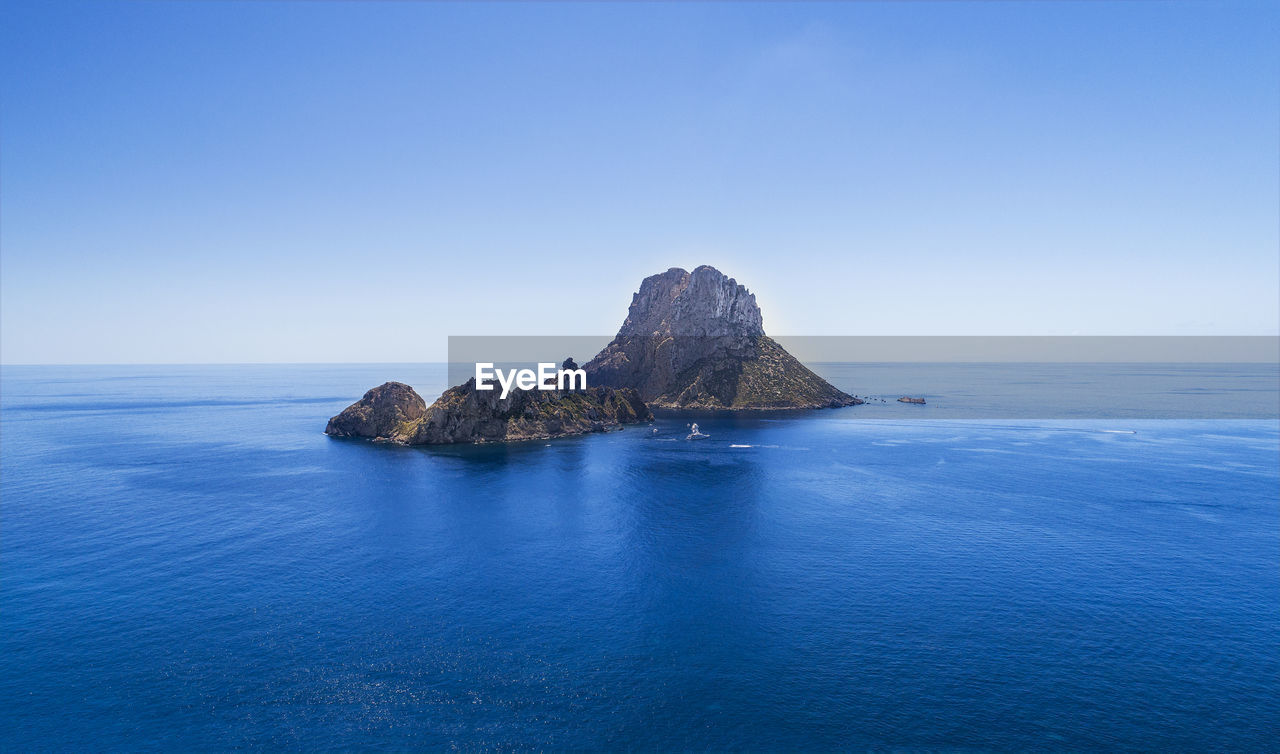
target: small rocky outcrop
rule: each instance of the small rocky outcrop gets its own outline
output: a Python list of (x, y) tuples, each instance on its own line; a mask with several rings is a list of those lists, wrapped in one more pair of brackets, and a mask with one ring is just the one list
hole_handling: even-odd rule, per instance
[(700, 266), (691, 273), (677, 267), (645, 279), (633, 298), (627, 317), (614, 340), (584, 366), (589, 384), (635, 389), (649, 405), (664, 408), (705, 409), (779, 409), (837, 407), (863, 403), (824, 381), (764, 334), (762, 314), (751, 292), (711, 266)]
[(498, 390), (477, 391), (474, 378), (466, 383), (446, 390), (429, 408), (410, 387), (398, 383), (387, 383), (368, 392), (361, 400), (330, 420), (326, 434), (345, 437), (361, 437), (408, 445), (499, 442), (542, 439), (616, 430), (625, 424), (652, 420), (652, 414), (634, 390), (596, 387), (573, 391), (512, 390), (504, 400)]
[(425, 402), (410, 386), (397, 382), (387, 382), (366, 392), (360, 400), (329, 420), (325, 430), (326, 435), (341, 437), (390, 438), (402, 434), (422, 418), (427, 409)]

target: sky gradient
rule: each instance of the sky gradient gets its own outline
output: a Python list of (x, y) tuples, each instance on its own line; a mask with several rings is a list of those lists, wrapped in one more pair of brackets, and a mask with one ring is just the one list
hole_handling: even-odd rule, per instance
[(1280, 329), (1280, 14), (1277, 4), (1187, 2), (773, 3), (108, 2), (8, 2), (0, 19), (0, 356), (4, 363), (341, 362), (443, 360), (447, 335), (594, 334), (615, 332), (642, 277), (675, 266), (715, 265), (756, 292), (769, 333), (787, 335), (1275, 335)]

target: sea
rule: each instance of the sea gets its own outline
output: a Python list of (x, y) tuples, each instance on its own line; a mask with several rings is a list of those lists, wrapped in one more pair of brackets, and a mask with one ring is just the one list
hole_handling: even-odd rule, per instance
[[(0, 370), (0, 751), (434, 750), (439, 751), (1278, 751), (1280, 742), (1280, 371), (1275, 364), (823, 364), (813, 368), (867, 405), (802, 413), (660, 414), (653, 425), (576, 438), (474, 447), (407, 448), (324, 436), (325, 420), (387, 379), (413, 384), (429, 402), (446, 384), (445, 364), (5, 367)], [(897, 403), (901, 394), (925, 397), (926, 406)], [(685, 440), (694, 421), (709, 438)]]

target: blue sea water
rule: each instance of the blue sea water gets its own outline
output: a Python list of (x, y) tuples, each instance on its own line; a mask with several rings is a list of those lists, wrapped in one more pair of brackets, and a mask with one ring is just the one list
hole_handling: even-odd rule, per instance
[[(0, 747), (5, 750), (446, 749), (470, 750), (1275, 750), (1280, 721), (1280, 426), (1274, 414), (1275, 367), (1228, 369), (1229, 384), (1245, 386), (1237, 419), (1148, 419), (1124, 406), (1080, 397), (1116, 395), (1135, 373), (1101, 370), (1064, 392), (1051, 376), (1009, 380), (989, 365), (936, 369), (824, 365), (821, 371), (851, 393), (933, 391), (929, 407), (882, 404), (799, 414), (660, 417), (655, 428), (511, 446), (411, 449), (324, 437), (324, 421), (378, 382), (398, 378), (431, 398), (445, 383), (443, 365), (5, 368), (0, 375)], [(1163, 366), (1148, 379), (1162, 386), (1150, 404), (1175, 413), (1202, 382), (1204, 367)], [(1047, 418), (1001, 418), (995, 409), (1015, 404)], [(680, 440), (695, 419), (711, 439)], [(988, 386), (960, 401), (957, 381)], [(990, 400), (992, 385), (1017, 385), (1002, 400)]]

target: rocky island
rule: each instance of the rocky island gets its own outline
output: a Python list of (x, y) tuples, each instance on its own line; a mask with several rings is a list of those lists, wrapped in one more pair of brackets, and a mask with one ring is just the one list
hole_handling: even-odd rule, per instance
[[(328, 422), (325, 433), (337, 437), (357, 437), (408, 445), (501, 442), (553, 438), (619, 429), (626, 424), (653, 420), (650, 407), (703, 410), (764, 410), (839, 407), (864, 403), (827, 383), (765, 334), (762, 315), (752, 293), (711, 266), (700, 266), (691, 273), (677, 267), (644, 280), (616, 337), (584, 367), (589, 388), (573, 390), (513, 390), (504, 398), (495, 390), (477, 390), (475, 378), (447, 390), (430, 407), (410, 386), (391, 381), (375, 388)], [(563, 368), (578, 368), (569, 358)]]

